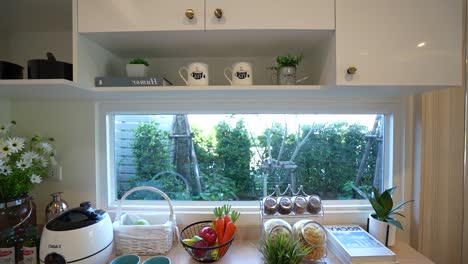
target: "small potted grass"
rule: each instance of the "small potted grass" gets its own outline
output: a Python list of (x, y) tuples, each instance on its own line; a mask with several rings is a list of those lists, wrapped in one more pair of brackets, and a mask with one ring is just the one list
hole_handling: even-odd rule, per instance
[(289, 236), (289, 234), (283, 233), (279, 233), (275, 236), (265, 236), (261, 242), (259, 250), (262, 255), (263, 263), (268, 264), (298, 264), (302, 263), (306, 255), (310, 253), (312, 249), (309, 247), (302, 244), (299, 240)]
[(126, 66), (127, 76), (130, 77), (146, 77), (148, 73), (149, 65), (147, 61), (145, 59), (141, 58), (133, 58)]

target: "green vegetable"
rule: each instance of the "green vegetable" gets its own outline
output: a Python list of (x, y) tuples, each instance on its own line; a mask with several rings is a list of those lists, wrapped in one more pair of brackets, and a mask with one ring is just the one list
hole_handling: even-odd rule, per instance
[(145, 59), (141, 58), (136, 58), (132, 59), (129, 63), (130, 64), (144, 64), (145, 66), (149, 66), (148, 62)]
[(269, 264), (301, 264), (305, 256), (311, 252), (311, 248), (302, 244), (298, 239), (294, 239), (289, 236), (282, 233), (280, 233), (273, 237), (265, 236), (261, 243), (259, 250), (263, 256), (264, 263)]
[(391, 215), (398, 215), (404, 217), (404, 215), (396, 211), (404, 205), (410, 202), (413, 202), (414, 200), (405, 201), (393, 207), (393, 200), (391, 195), (397, 187), (390, 188), (385, 190), (381, 193), (372, 185), (372, 192), (369, 194), (364, 193), (363, 191), (353, 186), (353, 189), (357, 192), (364, 198), (368, 199), (372, 206), (375, 212), (376, 219), (380, 221), (387, 222), (403, 230), (402, 224)]
[(134, 224), (135, 225), (151, 225), (150, 222), (146, 221), (148, 220), (142, 219), (137, 220)]

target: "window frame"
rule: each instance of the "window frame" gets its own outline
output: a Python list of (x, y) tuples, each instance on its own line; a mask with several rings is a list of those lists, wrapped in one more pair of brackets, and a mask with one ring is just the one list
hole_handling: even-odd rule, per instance
[[(176, 113), (199, 114), (219, 114), (230, 113), (249, 114), (261, 112), (268, 114), (374, 114), (385, 114), (384, 132), (388, 139), (384, 141), (384, 188), (391, 186), (399, 186), (394, 195), (395, 202), (403, 201), (403, 197), (405, 193), (405, 136), (409, 133), (404, 129), (407, 116), (406, 103), (405, 98), (365, 98), (334, 99), (300, 98), (293, 99), (275, 98), (256, 98), (222, 99), (176, 98), (168, 99), (157, 99), (149, 101), (120, 101), (98, 102), (95, 107), (98, 116), (96, 120), (97, 136), (97, 160), (96, 164), (97, 182), (97, 205), (112, 214), (116, 212), (118, 203), (114, 201), (116, 180), (113, 174), (114, 167), (113, 150), (113, 132), (114, 125), (109, 115), (116, 114), (172, 114)], [(369, 203), (365, 200), (324, 200), (325, 223), (362, 223), (372, 209)], [(196, 221), (210, 219), (213, 207), (222, 205), (226, 202), (172, 201), (179, 223), (183, 225)], [(244, 215), (239, 221), (239, 225), (259, 225), (259, 201), (235, 201), (229, 203)], [(123, 208), (127, 211), (155, 211), (164, 214), (168, 211), (166, 201), (126, 201)], [(111, 186), (114, 190), (110, 191)]]

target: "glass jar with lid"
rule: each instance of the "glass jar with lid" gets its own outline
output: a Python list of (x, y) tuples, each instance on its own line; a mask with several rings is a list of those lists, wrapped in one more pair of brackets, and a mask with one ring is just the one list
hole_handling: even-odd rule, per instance
[(292, 212), (293, 204), (291, 197), (287, 194), (292, 193), (291, 185), (289, 183), (288, 186), (285, 191), (286, 192), (282, 193), (280, 197), (278, 197), (278, 206), (277, 204), (278, 209), (277, 209), (279, 214), (286, 215), (290, 214)]
[(307, 198), (307, 211), (311, 214), (319, 214), (321, 211), (322, 213), (322, 203), (321, 198), (317, 195), (309, 195)]
[(294, 193), (294, 195), (292, 199), (293, 205), (293, 212), (296, 214), (302, 214), (306, 211), (307, 205), (307, 193), (306, 195), (303, 189), (303, 185), (300, 185), (299, 189), (297, 193)]
[(311, 220), (304, 219), (297, 222), (293, 225), (293, 235), (301, 241), (305, 245), (311, 247), (311, 252), (307, 255), (306, 255), (305, 259), (311, 261), (319, 260), (326, 257), (327, 253), (326, 249), (327, 245), (327, 237), (325, 228), (319, 223), (315, 221)]
[(277, 184), (273, 193), (265, 197), (262, 201), (263, 207), (262, 209), (264, 214), (267, 215), (272, 215), (276, 213), (277, 211), (277, 199), (276, 197), (280, 195), (279, 187)]
[(292, 235), (292, 228), (290, 224), (286, 221), (282, 219), (268, 219), (263, 225), (263, 232), (265, 236), (271, 237), (273, 238), (280, 234), (285, 234), (289, 236)]

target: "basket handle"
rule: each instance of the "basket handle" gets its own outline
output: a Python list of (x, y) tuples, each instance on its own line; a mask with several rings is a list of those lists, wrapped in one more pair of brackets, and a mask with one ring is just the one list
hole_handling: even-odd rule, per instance
[(145, 190), (154, 192), (160, 194), (167, 202), (168, 203), (170, 212), (169, 219), (175, 223), (175, 217), (173, 209), (173, 206), (169, 197), (162, 191), (154, 187), (144, 186), (140, 186), (132, 189), (128, 191), (124, 194), (120, 200), (118, 207), (116, 216), (116, 220), (120, 220), (121, 215), (122, 211), (122, 205), (124, 200), (131, 194), (137, 191)]

